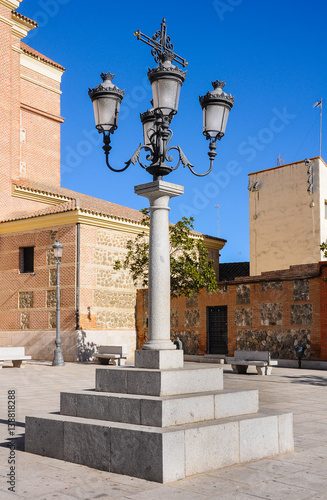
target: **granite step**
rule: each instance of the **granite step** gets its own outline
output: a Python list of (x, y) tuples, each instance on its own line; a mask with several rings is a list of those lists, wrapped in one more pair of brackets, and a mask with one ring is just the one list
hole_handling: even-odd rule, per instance
[(179, 480), (192, 475), (236, 464), (269, 457), (294, 451), (292, 414), (279, 414), (268, 412), (261, 412), (255, 415), (242, 416), (163, 428), (114, 422), (61, 415), (30, 416), (26, 417), (25, 451), (98, 469), (163, 483)]
[(258, 390), (237, 391), (223, 390), (211, 392), (160, 397), (156, 396), (143, 396), (131, 394), (118, 394), (94, 391), (62, 392), (60, 398), (60, 414), (79, 417), (157, 427), (165, 427), (255, 413), (258, 413)]
[(96, 378), (95, 389), (99, 392), (105, 392), (127, 394), (135, 394), (153, 396), (165, 396), (206, 392), (218, 391), (223, 389), (223, 371), (222, 367), (209, 365), (200, 366), (196, 365), (190, 365), (182, 368), (165, 370), (137, 368), (131, 366), (117, 367), (105, 367), (96, 369)]

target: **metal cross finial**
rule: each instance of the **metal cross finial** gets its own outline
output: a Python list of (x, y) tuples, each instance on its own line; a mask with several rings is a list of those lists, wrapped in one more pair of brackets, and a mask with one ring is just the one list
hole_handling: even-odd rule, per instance
[(169, 36), (166, 35), (167, 27), (165, 17), (161, 24), (161, 29), (157, 31), (151, 38), (144, 34), (139, 30), (133, 33), (140, 40), (152, 47), (151, 53), (157, 63), (162, 63), (167, 60), (171, 61), (175, 61), (180, 64), (184, 67), (188, 65), (185, 59), (179, 56), (173, 52), (173, 45)]

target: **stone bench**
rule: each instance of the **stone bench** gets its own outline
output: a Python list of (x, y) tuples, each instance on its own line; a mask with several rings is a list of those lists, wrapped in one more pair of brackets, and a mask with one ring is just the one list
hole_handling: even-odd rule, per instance
[(94, 355), (95, 358), (97, 358), (98, 362), (103, 365), (107, 365), (109, 364), (116, 365), (116, 360), (119, 366), (125, 365), (126, 356), (123, 356), (123, 350), (122, 346), (98, 346), (98, 351)]
[(1, 347), (0, 350), (0, 367), (1, 369), (5, 361), (10, 361), (12, 362), (14, 367), (19, 368), (24, 368), (26, 359), (27, 360), (31, 360), (31, 356), (26, 356), (25, 353), (25, 348), (23, 347)]
[(234, 358), (228, 358), (228, 362), (232, 365), (232, 368), (235, 373), (246, 374), (248, 366), (256, 366), (257, 373), (260, 375), (271, 375), (272, 367), (278, 365), (278, 361), (270, 359), (270, 351), (252, 351), (236, 350), (234, 353)]

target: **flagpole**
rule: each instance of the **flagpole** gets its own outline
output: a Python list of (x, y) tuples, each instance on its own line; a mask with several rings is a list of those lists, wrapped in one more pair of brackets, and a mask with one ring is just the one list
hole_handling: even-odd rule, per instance
[(320, 114), (320, 150), (319, 155), (321, 158), (321, 154), (322, 138), (322, 112), (323, 100), (321, 97)]
[(320, 135), (319, 152), (319, 156), (321, 157), (322, 139), (322, 103), (323, 99), (321, 97), (320, 101), (315, 103), (313, 107), (315, 108), (320, 107)]

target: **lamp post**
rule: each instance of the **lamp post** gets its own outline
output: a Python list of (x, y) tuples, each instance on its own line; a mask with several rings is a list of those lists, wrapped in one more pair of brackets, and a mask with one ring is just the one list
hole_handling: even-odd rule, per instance
[(56, 302), (56, 341), (55, 339), (56, 348), (54, 352), (54, 357), (52, 365), (55, 366), (64, 366), (64, 361), (61, 346), (62, 340), (61, 342), (60, 319), (60, 266), (63, 250), (63, 246), (58, 239), (52, 247), (53, 249), (57, 267)]
[[(184, 187), (164, 181), (163, 177), (177, 169), (181, 164), (197, 176), (206, 176), (211, 172), (216, 154), (216, 142), (224, 136), (229, 113), (234, 103), (234, 98), (223, 91), (225, 82), (217, 80), (212, 83), (214, 89), (199, 97), (203, 113), (203, 133), (209, 142), (209, 169), (203, 173), (196, 172), (193, 165), (188, 161), (180, 146), (169, 146), (173, 133), (170, 127), (173, 117), (177, 113), (181, 88), (187, 73), (172, 63), (180, 64), (183, 68), (188, 65), (185, 59), (173, 52), (173, 46), (167, 32), (165, 18), (160, 29), (150, 38), (139, 30), (134, 33), (137, 38), (151, 47), (151, 52), (158, 66), (148, 70), (148, 77), (152, 87), (153, 100), (151, 101), (152, 107), (140, 115), (143, 128), (144, 145), (140, 144), (131, 158), (119, 169), (113, 168), (109, 162), (111, 135), (117, 129), (120, 105), (125, 93), (112, 83), (114, 75), (110, 73), (101, 73), (103, 82), (93, 89), (89, 89), (89, 95), (93, 103), (95, 118), (95, 125), (99, 133), (103, 134), (103, 147), (108, 168), (115, 172), (122, 172), (136, 162), (153, 177), (154, 181), (134, 187), (135, 193), (148, 199), (150, 203), (149, 287), (149, 340), (142, 346), (145, 351), (158, 351), (157, 361), (149, 361), (149, 356), (144, 355), (144, 351), (135, 351), (135, 364), (140, 367), (150, 368), (173, 367), (170, 362), (164, 363), (159, 360), (165, 358), (164, 351), (176, 350), (176, 346), (170, 341), (170, 284), (168, 204), (171, 197), (183, 194)], [(172, 166), (173, 158), (169, 153), (175, 149), (178, 153), (178, 163)], [(145, 150), (147, 164), (142, 163), (140, 156), (142, 150)], [(175, 366), (181, 364), (180, 357)]]

